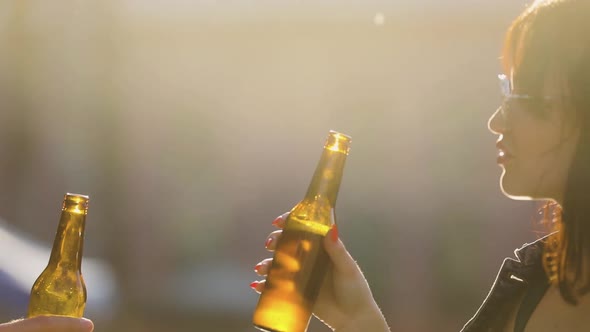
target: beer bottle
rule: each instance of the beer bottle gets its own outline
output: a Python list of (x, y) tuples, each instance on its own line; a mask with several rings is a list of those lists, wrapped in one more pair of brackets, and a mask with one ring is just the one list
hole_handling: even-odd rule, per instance
[(52, 250), (48, 265), (35, 282), (31, 291), (28, 312), (28, 317), (43, 315), (55, 315), (77, 317), (83, 317), (87, 296), (85, 284), (81, 272), (81, 267), (85, 221), (88, 205), (88, 196), (67, 193), (64, 198), (61, 215)]
[(335, 222), (334, 209), (343, 171), (351, 140), (349, 136), (334, 131), (330, 131), (318, 164), (305, 196), (291, 211), (286, 221), (282, 234), (277, 243), (272, 264), (268, 273), (265, 286), (253, 315), (253, 325), (262, 331), (281, 332), (302, 332), (306, 330), (311, 316), (313, 307), (329, 265), (329, 258), (323, 246), (323, 239)]

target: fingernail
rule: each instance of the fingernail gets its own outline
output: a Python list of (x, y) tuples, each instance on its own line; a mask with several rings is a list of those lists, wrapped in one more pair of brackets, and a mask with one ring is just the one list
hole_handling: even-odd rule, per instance
[(331, 239), (333, 242), (337, 242), (338, 240), (339, 235), (338, 233), (338, 229), (336, 224), (335, 224), (332, 226)]
[(273, 238), (268, 238), (265, 243), (265, 246), (267, 249), (272, 242), (273, 240)]
[(260, 269), (262, 266), (262, 264), (258, 264), (254, 267), (254, 271), (258, 273)]
[(282, 216), (280, 216), (276, 218), (272, 223), (272, 225), (277, 226), (278, 226), (278, 225), (282, 220)]
[(250, 286), (252, 289), (256, 290), (256, 288), (259, 282), (257, 281), (255, 281), (251, 283)]

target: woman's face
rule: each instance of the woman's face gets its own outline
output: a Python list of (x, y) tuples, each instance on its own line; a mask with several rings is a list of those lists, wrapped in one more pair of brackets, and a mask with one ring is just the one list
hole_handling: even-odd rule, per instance
[(492, 116), (489, 120), (488, 127), (492, 133), (499, 135), (497, 145), (499, 152), (497, 160), (503, 171), (500, 181), (501, 188), (504, 194), (515, 199), (553, 199), (561, 203), (565, 187), (568, 170), (573, 158), (579, 135), (579, 130), (573, 118), (573, 113), (566, 103), (567, 89), (557, 75), (553, 75), (545, 80), (543, 96), (529, 97), (518, 85), (514, 86), (511, 92), (507, 95), (503, 104)]

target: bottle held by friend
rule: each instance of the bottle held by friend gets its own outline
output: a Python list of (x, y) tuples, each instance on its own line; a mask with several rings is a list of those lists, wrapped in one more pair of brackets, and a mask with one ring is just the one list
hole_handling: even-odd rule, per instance
[(86, 288), (81, 271), (85, 223), (89, 200), (88, 196), (68, 193), (64, 197), (60, 219), (48, 265), (36, 280), (31, 291), (27, 317), (33, 317), (43, 315), (54, 315), (76, 317), (83, 317), (87, 296)]

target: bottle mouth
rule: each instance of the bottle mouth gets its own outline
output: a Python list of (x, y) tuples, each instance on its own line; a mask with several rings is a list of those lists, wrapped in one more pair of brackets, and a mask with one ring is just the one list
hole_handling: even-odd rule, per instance
[(72, 213), (82, 215), (86, 215), (88, 208), (89, 196), (85, 195), (78, 194), (66, 193), (63, 200), (62, 211), (66, 211)]
[(335, 152), (339, 152), (348, 155), (350, 148), (351, 136), (332, 130), (331, 129), (325, 143), (324, 148)]

